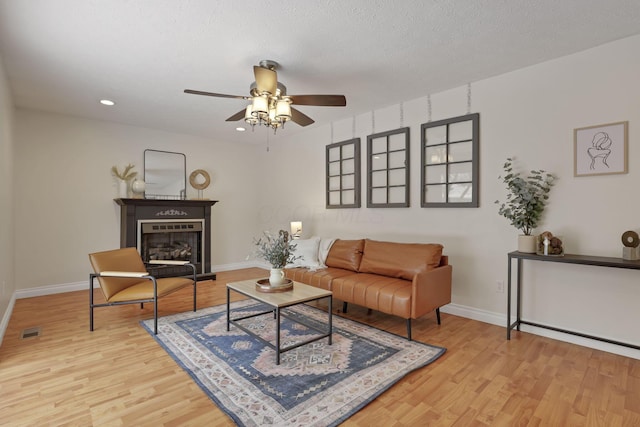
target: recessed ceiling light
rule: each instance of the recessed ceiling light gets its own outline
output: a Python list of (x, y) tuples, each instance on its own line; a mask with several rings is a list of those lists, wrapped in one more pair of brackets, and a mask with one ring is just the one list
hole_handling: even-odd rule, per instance
[(246, 130), (244, 127), (238, 127), (237, 126), (236, 131), (243, 132)]
[(103, 99), (99, 101), (102, 104), (107, 106), (111, 106), (115, 105), (115, 102), (107, 99)]

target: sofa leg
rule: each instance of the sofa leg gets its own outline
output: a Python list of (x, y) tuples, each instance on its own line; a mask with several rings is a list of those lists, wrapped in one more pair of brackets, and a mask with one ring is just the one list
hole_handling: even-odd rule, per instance
[(348, 306), (347, 302), (343, 302), (342, 312), (345, 313), (347, 313), (347, 304)]
[(437, 324), (440, 325), (441, 323), (440, 311), (439, 308), (436, 308), (436, 312), (437, 320)]
[(367, 315), (371, 315), (372, 313), (372, 309), (369, 308), (367, 312)]
[(412, 340), (411, 331), (411, 320), (409, 317), (407, 320), (407, 332), (408, 340), (410, 341)]

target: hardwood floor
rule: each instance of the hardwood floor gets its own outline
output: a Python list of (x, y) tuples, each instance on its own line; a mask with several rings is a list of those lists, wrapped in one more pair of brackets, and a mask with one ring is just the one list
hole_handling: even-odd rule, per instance
[[(17, 300), (0, 352), (0, 425), (22, 426), (65, 425), (92, 426), (228, 426), (234, 424), (139, 325), (137, 321), (152, 317), (152, 308), (135, 305), (95, 309), (95, 332), (88, 331), (88, 290)], [(448, 348), (446, 354), (431, 365), (410, 374), (342, 425), (351, 426), (640, 426), (640, 361), (524, 333), (518, 333), (506, 342), (504, 328), (442, 313), (442, 325), (437, 325), (433, 314), (414, 322), (413, 339)], [(225, 282), (266, 276), (263, 269), (247, 269), (219, 273), (217, 281), (200, 282), (198, 286), (199, 308), (225, 303)], [(349, 317), (404, 336), (405, 320), (378, 313), (368, 314), (365, 308), (350, 306)], [(160, 316), (189, 310), (190, 290), (182, 290), (160, 301)], [(42, 326), (42, 336), (20, 339), (21, 330)]]

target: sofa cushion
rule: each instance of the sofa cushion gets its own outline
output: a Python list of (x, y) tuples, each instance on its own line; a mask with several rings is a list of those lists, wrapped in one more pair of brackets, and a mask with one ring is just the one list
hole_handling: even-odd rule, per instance
[(330, 248), (325, 264), (330, 267), (340, 268), (357, 272), (361, 262), (364, 245), (364, 240), (347, 240), (337, 239)]
[(318, 261), (322, 266), (326, 266), (326, 260), (331, 247), (336, 239), (334, 238), (320, 238), (319, 248), (318, 255)]
[(329, 268), (320, 269), (315, 271), (307, 268), (299, 268), (285, 269), (285, 276), (289, 279), (326, 290), (332, 290), (332, 282), (335, 278), (358, 274), (353, 272), (353, 271), (329, 267)]
[(364, 245), (364, 251), (359, 271), (362, 273), (369, 273), (378, 274), (390, 277), (402, 278), (408, 280), (412, 280), (417, 273), (434, 269), (439, 265), (442, 254), (443, 246), (439, 244), (405, 243), (385, 242), (366, 239)]
[(386, 313), (396, 315), (406, 319), (411, 317), (412, 282), (407, 280), (396, 278), (387, 277), (375, 274), (358, 273), (346, 276), (334, 278), (331, 285), (334, 299), (345, 301)]

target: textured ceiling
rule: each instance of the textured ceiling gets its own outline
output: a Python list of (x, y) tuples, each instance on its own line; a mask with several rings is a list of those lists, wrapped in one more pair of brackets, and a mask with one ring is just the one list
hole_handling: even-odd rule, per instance
[[(291, 94), (345, 94), (348, 107), (297, 107), (316, 121), (317, 126), (538, 63), (640, 33), (640, 0), (505, 0), (445, 1), (433, 0), (304, 0), (190, 0), (0, 0), (0, 52), (16, 106), (199, 135), (227, 141), (257, 142), (263, 140), (263, 132), (235, 132), (236, 124), (224, 120), (244, 107), (247, 101), (189, 95), (182, 93), (185, 88), (236, 95), (247, 95), (253, 78), (252, 66), (266, 58), (281, 63), (277, 76)], [(117, 101), (117, 107), (107, 108), (97, 102), (104, 97)], [(305, 129), (291, 123), (282, 132), (291, 135)]]

